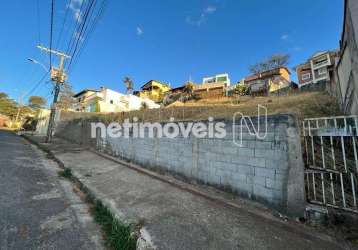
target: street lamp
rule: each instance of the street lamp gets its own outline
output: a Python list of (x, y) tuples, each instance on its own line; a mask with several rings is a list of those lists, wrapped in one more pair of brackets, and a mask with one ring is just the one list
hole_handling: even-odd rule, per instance
[(39, 64), (46, 72), (49, 72), (49, 69), (44, 65), (38, 61), (34, 59), (30, 58), (28, 58), (29, 61), (35, 64)]

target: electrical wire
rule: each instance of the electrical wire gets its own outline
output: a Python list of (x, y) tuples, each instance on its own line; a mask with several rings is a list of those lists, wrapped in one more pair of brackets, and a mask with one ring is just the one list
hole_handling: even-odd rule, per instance
[(75, 37), (77, 31), (81, 25), (82, 21), (82, 17), (81, 16), (83, 12), (83, 9), (85, 5), (86, 0), (82, 0), (80, 7), (78, 10), (78, 16), (74, 25), (73, 31), (74, 32), (70, 33), (69, 42), (67, 47), (66, 54), (69, 55), (73, 48), (76, 39), (76, 35)]
[[(51, 13), (50, 30), (50, 51), (52, 50), (53, 31), (54, 11), (54, 0), (52, 0), (51, 3)], [(50, 71), (52, 68), (52, 53), (50, 52), (49, 54), (50, 66)]]
[(40, 22), (41, 24), (40, 19), (40, 9), (39, 0), (36, 0), (36, 6), (37, 18), (38, 34), (38, 44), (41, 44), (41, 35)]
[(93, 21), (90, 26), (89, 31), (85, 35), (83, 39), (82, 45), (80, 48), (78, 54), (77, 52), (77, 57), (75, 54), (74, 62), (72, 68), (68, 70), (71, 71), (78, 62), (83, 52), (87, 46), (91, 36), (94, 32), (95, 29), (103, 15), (105, 9), (106, 9), (108, 1), (107, 0), (103, 0), (100, 6), (97, 14), (93, 19)]
[(60, 48), (60, 44), (63, 33), (65, 27), (69, 12), (70, 8), (71, 0), (68, 0), (66, 6), (66, 10), (64, 18), (62, 24), (58, 38), (56, 44), (57, 48)]
[(40, 85), (45, 79), (47, 76), (49, 72), (46, 72), (34, 86), (22, 97), (25, 97), (30, 96)]
[(85, 13), (83, 22), (80, 30), (78, 34), (77, 32), (75, 35), (76, 37), (76, 41), (74, 49), (68, 66), (69, 69), (71, 65), (76, 52), (78, 48), (79, 42), (81, 41), (83, 32), (86, 26), (87, 21), (96, 0), (92, 0), (89, 4), (89, 5)]

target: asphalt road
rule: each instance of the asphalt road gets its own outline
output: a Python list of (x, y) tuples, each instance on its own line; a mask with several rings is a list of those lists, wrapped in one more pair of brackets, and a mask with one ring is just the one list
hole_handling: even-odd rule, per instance
[(88, 207), (73, 191), (73, 187), (71, 183), (58, 177), (57, 171), (59, 170), (55, 163), (47, 159), (43, 153), (28, 143), (22, 138), (10, 132), (0, 130), (0, 250), (15, 249), (91, 249), (102, 249), (102, 243), (100, 231), (88, 212)]

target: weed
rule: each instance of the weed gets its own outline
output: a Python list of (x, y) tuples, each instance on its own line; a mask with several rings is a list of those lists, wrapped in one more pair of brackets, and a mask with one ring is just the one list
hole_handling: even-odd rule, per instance
[(58, 172), (58, 174), (60, 177), (69, 178), (69, 180), (72, 176), (72, 172), (70, 168), (66, 168), (63, 170)]
[(93, 208), (93, 212), (95, 220), (101, 227), (105, 234), (106, 235), (105, 240), (107, 245), (112, 248), (115, 249), (127, 250), (136, 249), (136, 237), (132, 230), (132, 226), (124, 223), (115, 218), (111, 212), (101, 202), (97, 200)]

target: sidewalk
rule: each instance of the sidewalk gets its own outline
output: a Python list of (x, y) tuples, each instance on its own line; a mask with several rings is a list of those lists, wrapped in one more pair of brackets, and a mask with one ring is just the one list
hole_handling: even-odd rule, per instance
[[(63, 165), (72, 169), (74, 175), (99, 199), (121, 218), (128, 221), (137, 222), (141, 221), (144, 227), (142, 231), (157, 249), (349, 249), (344, 242), (336, 242), (328, 236), (317, 233), (312, 229), (294, 222), (284, 222), (276, 218), (268, 211), (252, 203), (237, 199), (233, 201), (224, 196), (220, 199), (216, 199), (214, 192), (199, 186), (193, 188), (192, 185), (181, 183), (166, 176), (155, 178), (158, 174), (153, 172), (153, 176), (139, 172), (113, 160), (104, 158), (97, 154), (63, 140), (55, 138), (52, 144), (41, 143), (40, 138), (32, 137), (30, 139), (39, 141), (41, 147), (50, 150)], [(167, 182), (176, 182), (174, 186)], [(168, 181), (160, 180), (161, 177)]]

